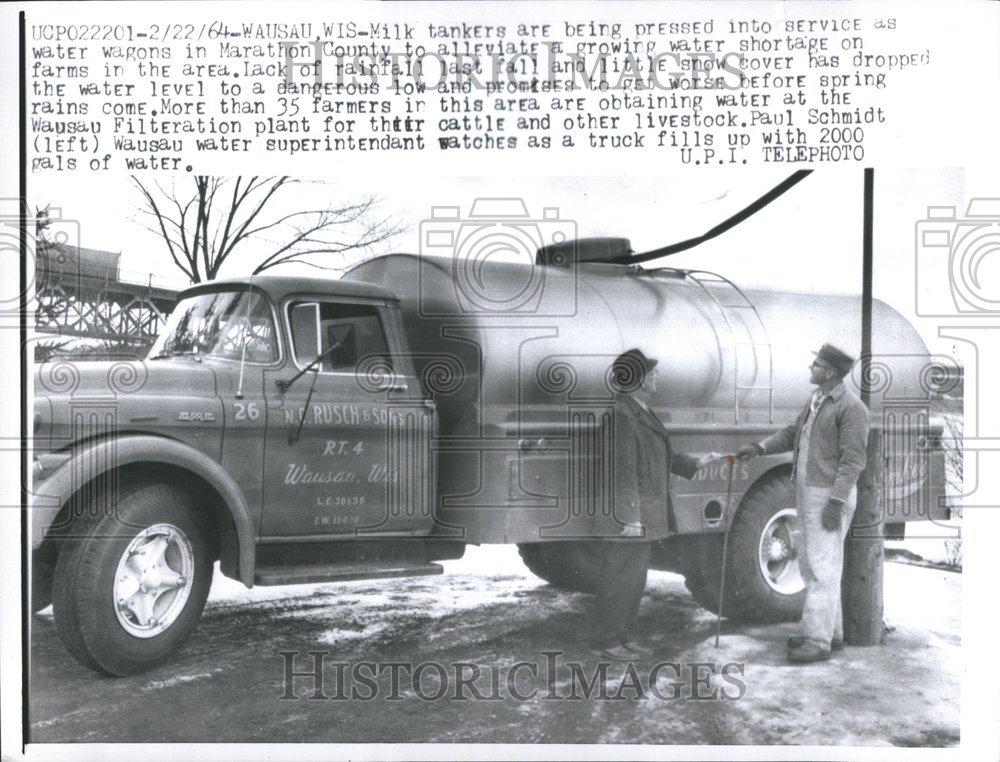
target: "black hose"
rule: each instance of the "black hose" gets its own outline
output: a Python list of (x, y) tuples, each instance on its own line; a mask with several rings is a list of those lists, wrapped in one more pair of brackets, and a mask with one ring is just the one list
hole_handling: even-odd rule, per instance
[(602, 261), (617, 264), (635, 264), (681, 252), (701, 244), (722, 234), (762, 209), (779, 197), (810, 174), (814, 170), (798, 170), (777, 186), (734, 215), (725, 220), (700, 236), (644, 253), (626, 255)]

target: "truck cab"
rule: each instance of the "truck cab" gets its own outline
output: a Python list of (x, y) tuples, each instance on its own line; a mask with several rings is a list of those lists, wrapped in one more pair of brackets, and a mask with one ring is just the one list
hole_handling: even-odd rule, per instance
[[(401, 325), (398, 299), (386, 289), (367, 284), (303, 278), (261, 277), (201, 284), (185, 292), (144, 361), (45, 363), (36, 369), (31, 533), (34, 609), (53, 603), (70, 651), (90, 666), (119, 675), (146, 669), (172, 651), (197, 620), (210, 584), (213, 560), (220, 558), (223, 572), (249, 585), (441, 573), (433, 558), (461, 555), (461, 544), (421, 542), (432, 532), (435, 464), (429, 453), (436, 426), (435, 406), (416, 374)], [(87, 560), (97, 563), (97, 573), (82, 576), (72, 571)], [(77, 612), (97, 608), (93, 622)]]

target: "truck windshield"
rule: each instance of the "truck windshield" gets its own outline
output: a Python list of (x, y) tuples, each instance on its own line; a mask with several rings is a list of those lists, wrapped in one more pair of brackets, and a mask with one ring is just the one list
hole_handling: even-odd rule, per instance
[(237, 361), (245, 358), (247, 362), (266, 363), (275, 361), (278, 357), (277, 339), (271, 309), (266, 299), (254, 292), (229, 290), (201, 294), (184, 299), (177, 305), (148, 354), (148, 359), (176, 355), (209, 356)]

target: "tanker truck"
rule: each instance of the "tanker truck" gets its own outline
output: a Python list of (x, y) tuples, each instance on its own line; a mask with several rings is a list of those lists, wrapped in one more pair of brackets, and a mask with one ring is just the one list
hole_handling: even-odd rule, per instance
[[(689, 453), (730, 452), (792, 421), (809, 393), (807, 366), (823, 341), (859, 348), (860, 301), (854, 297), (742, 288), (715, 273), (627, 264), (624, 238), (552, 241), (531, 262), (396, 254), (365, 261), (338, 280), (265, 276), (208, 282), (185, 290), (146, 360), (71, 364), (55, 359), (36, 368), (30, 530), (32, 608), (51, 604), (60, 640), (83, 665), (111, 675), (136, 674), (166, 661), (198, 624), (217, 559), (222, 573), (251, 586), (434, 574), (471, 544), (513, 543), (530, 570), (559, 589), (587, 592), (595, 586), (594, 541), (622, 533), (613, 503), (611, 360), (633, 346), (660, 360), (661, 375), (653, 407), (672, 433), (675, 450)], [(799, 617), (805, 593), (796, 558), (797, 527), (790, 454), (705, 466), (690, 480), (672, 480), (673, 522), (654, 542), (652, 567), (681, 573), (698, 603), (718, 612), (724, 531), (729, 533), (723, 616), (742, 621), (777, 621)], [(884, 508), (887, 531), (897, 535), (905, 521), (945, 519), (943, 451), (928, 402), (936, 371), (916, 330), (886, 304), (876, 303), (871, 422), (886, 430)]]

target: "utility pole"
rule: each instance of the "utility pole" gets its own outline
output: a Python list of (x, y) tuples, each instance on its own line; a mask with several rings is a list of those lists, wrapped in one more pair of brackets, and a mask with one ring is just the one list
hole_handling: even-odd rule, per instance
[[(845, 541), (842, 586), (843, 623), (845, 642), (850, 645), (873, 646), (882, 644), (884, 636), (883, 610), (884, 554), (884, 512), (882, 504), (884, 469), (882, 421), (878, 419), (870, 429), (866, 466), (859, 480), (857, 507)], [(861, 400), (870, 407), (871, 396), (870, 373), (872, 354), (874, 171), (867, 167), (864, 172), (863, 223)]]

